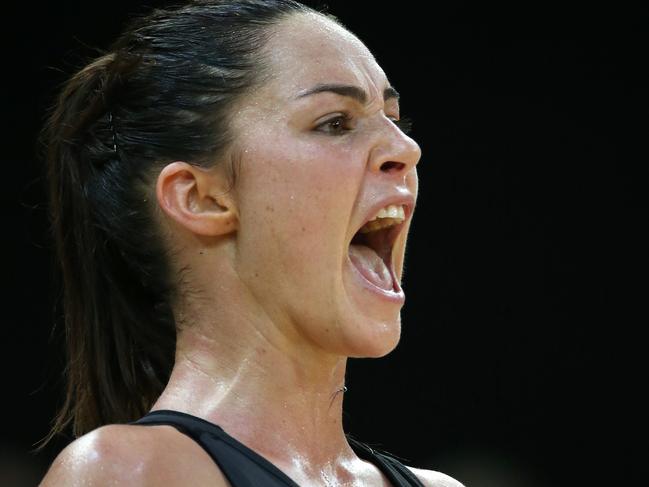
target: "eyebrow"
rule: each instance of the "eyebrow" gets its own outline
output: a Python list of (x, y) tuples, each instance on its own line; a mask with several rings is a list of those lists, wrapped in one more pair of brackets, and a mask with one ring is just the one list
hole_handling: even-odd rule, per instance
[[(316, 94), (326, 92), (334, 93), (342, 96), (349, 97), (364, 105), (367, 104), (368, 96), (364, 90), (356, 86), (339, 84), (320, 84), (299, 94), (296, 98), (297, 99)], [(392, 86), (385, 88), (383, 95), (384, 101), (391, 99), (399, 100), (400, 95)]]

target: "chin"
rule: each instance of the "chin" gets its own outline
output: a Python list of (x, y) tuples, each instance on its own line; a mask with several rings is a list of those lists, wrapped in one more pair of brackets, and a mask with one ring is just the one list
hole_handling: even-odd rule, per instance
[(401, 333), (401, 320), (399, 314), (395, 319), (379, 321), (375, 319), (365, 318), (363, 322), (359, 323), (355, 323), (356, 329), (351, 343), (352, 347), (348, 356), (354, 358), (380, 358), (392, 352), (397, 346), (399, 342)]

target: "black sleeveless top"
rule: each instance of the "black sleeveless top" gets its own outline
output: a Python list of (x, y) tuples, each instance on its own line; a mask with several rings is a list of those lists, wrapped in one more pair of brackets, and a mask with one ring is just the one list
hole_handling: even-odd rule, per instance
[[(159, 410), (151, 412), (132, 424), (143, 425), (169, 425), (196, 441), (210, 456), (218, 466), (233, 487), (300, 487), (277, 467), (254, 451), (227, 434), (221, 427), (200, 418), (184, 413), (168, 410)], [(401, 463), (388, 455), (377, 452), (370, 447), (348, 437), (350, 445), (359, 457), (372, 463), (386, 476), (394, 487), (424, 487), (415, 475)]]

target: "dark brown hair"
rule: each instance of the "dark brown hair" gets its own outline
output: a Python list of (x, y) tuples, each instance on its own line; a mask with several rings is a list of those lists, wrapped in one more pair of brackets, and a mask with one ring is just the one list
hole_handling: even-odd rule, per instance
[(49, 438), (71, 426), (76, 437), (102, 424), (131, 421), (145, 414), (164, 388), (173, 365), (176, 333), (171, 304), (178, 291), (167, 252), (154, 219), (153, 179), (165, 165), (178, 159), (206, 167), (217, 162), (233, 139), (228, 129), (228, 117), (234, 103), (258, 82), (263, 71), (262, 50), (274, 26), (288, 15), (315, 11), (292, 0), (200, 0), (156, 11), (132, 21), (107, 52), (81, 69), (66, 82), (50, 112), (41, 136), (49, 186), (51, 225), (62, 282), (67, 350), (67, 393)]

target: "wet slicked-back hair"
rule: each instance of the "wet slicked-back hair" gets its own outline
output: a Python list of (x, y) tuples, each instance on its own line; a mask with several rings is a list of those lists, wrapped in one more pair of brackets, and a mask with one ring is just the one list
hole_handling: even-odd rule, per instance
[(171, 8), (156, 10), (131, 22), (106, 53), (82, 68), (65, 83), (49, 114), (41, 136), (47, 168), (51, 224), (63, 288), (63, 306), (67, 347), (66, 396), (49, 438), (71, 426), (75, 437), (103, 424), (133, 421), (148, 411), (167, 383), (174, 361), (176, 330), (171, 304), (178, 292), (169, 256), (154, 217), (156, 176), (166, 164), (180, 159), (206, 168), (218, 162), (234, 138), (228, 127), (233, 105), (257, 84), (264, 71), (263, 49), (275, 26), (289, 15), (317, 12), (293, 0), (196, 0)]

